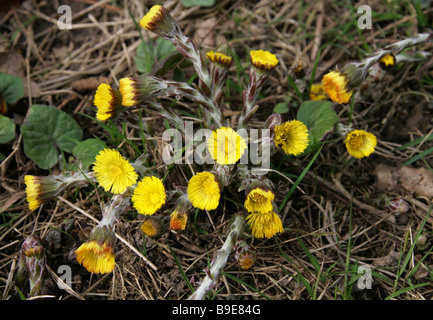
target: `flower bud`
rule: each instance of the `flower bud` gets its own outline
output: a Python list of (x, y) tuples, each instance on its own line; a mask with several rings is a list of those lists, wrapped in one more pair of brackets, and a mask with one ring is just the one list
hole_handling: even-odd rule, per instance
[(145, 216), (144, 222), (141, 226), (141, 230), (148, 236), (152, 238), (157, 238), (164, 234), (168, 227), (167, 218), (159, 215), (154, 215), (152, 216)]
[(391, 212), (397, 215), (401, 214), (406, 213), (408, 212), (410, 208), (408, 203), (404, 200), (400, 198), (394, 198), (390, 200), (389, 201), (388, 208), (389, 208)]
[(387, 53), (383, 55), (382, 55), (379, 60), (379, 65), (383, 71), (388, 71), (393, 68), (396, 62), (396, 58), (393, 53)]
[(40, 238), (32, 234), (26, 238), (21, 247), (18, 270), (16, 277), (17, 285), (22, 288), (24, 286), (26, 278), (28, 277), (30, 284), (30, 296), (42, 295), (44, 289), (43, 284), (45, 272), (46, 258), (44, 249)]
[(173, 212), (170, 216), (170, 229), (175, 230), (185, 230), (188, 219), (188, 214), (190, 210), (192, 207), (192, 205), (187, 195), (182, 195), (184, 196), (179, 197), (177, 201), (176, 202), (175, 209)]
[(244, 270), (248, 270), (252, 268), (255, 264), (257, 260), (257, 257), (253, 249), (243, 240), (237, 240), (237, 241), (234, 247), (234, 255), (235, 259), (240, 267)]
[(269, 116), (265, 123), (264, 128), (270, 130), (270, 136), (273, 137), (275, 127), (279, 125), (283, 122), (283, 118), (281, 114), (277, 113), (274, 113)]

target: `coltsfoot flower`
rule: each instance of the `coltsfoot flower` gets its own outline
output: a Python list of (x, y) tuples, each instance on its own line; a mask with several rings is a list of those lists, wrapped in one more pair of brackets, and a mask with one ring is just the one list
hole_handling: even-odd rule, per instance
[(105, 83), (101, 83), (98, 87), (95, 94), (94, 100), (94, 104), (97, 108), (96, 118), (101, 121), (105, 121), (117, 115), (123, 108), (121, 101), (122, 100), (121, 95), (119, 91), (114, 89), (109, 85)]
[(78, 263), (82, 264), (89, 272), (102, 274), (111, 272), (114, 270), (115, 262), (114, 251), (113, 247), (115, 242), (115, 237), (114, 232), (105, 226), (97, 226), (92, 231), (89, 239), (78, 248), (75, 252)]
[(168, 11), (163, 6), (159, 5), (153, 5), (146, 15), (145, 14), (139, 22), (139, 25), (144, 29), (155, 33), (166, 39), (170, 39), (174, 37), (179, 31), (179, 27), (176, 21), (172, 17)]
[(166, 199), (166, 195), (165, 188), (163, 184), (162, 180), (154, 176), (147, 176), (142, 179), (137, 185), (131, 198), (133, 205), (139, 213), (147, 215), (151, 215), (158, 211), (165, 203)]
[(210, 153), (212, 157), (216, 162), (216, 163), (224, 165), (236, 163), (243, 155), (247, 146), (245, 140), (236, 132), (232, 128), (223, 127), (212, 132), (212, 134), (209, 138), (207, 142), (208, 148)]
[(261, 70), (270, 70), (274, 68), (278, 65), (279, 62), (275, 55), (268, 51), (260, 50), (254, 50), (250, 52), (250, 59), (252, 64), (256, 67)]
[(185, 230), (187, 224), (188, 218), (188, 212), (186, 212), (180, 209), (181, 208), (177, 208), (171, 213), (170, 218), (170, 229), (175, 230)]
[(25, 286), (25, 282), (29, 280), (30, 286), (30, 296), (35, 296), (43, 294), (47, 291), (44, 285), (45, 281), (46, 265), (47, 260), (44, 248), (41, 239), (37, 236), (32, 234), (26, 238), (21, 247), (18, 263), (18, 268), (15, 279), (17, 286), (23, 290)]
[(188, 192), (188, 197), (194, 207), (204, 210), (213, 210), (217, 208), (219, 204), (221, 189), (220, 184), (215, 174), (210, 172), (200, 172), (195, 175), (189, 180), (187, 192)]
[(284, 231), (280, 217), (273, 211), (270, 211), (266, 213), (258, 213), (260, 212), (253, 213), (247, 216), (246, 220), (251, 229), (251, 233), (254, 237), (259, 238), (270, 238)]
[(273, 207), (272, 201), (273, 201), (275, 196), (272, 191), (265, 188), (260, 187), (256, 187), (251, 190), (248, 194), (245, 201), (244, 205), (248, 212), (252, 213), (256, 212), (265, 213), (272, 211)]
[(252, 248), (243, 240), (237, 240), (233, 250), (234, 250), (234, 257), (240, 267), (244, 270), (249, 270), (254, 266), (257, 261), (257, 257), (256, 254)]
[(167, 86), (164, 81), (155, 77), (151, 76), (144, 75), (139, 77), (131, 77), (121, 78), (119, 81), (119, 90), (121, 94), (121, 101), (122, 105), (126, 107), (135, 106), (142, 104), (159, 95), (159, 94), (163, 94), (164, 89), (167, 89)]
[(151, 216), (147, 216), (141, 226), (141, 230), (148, 236), (152, 238), (156, 238), (160, 236), (166, 231), (168, 226), (167, 225), (165, 217), (155, 215)]
[(323, 83), (315, 83), (317, 84), (312, 84), (310, 91), (310, 100), (328, 100), (328, 96), (324, 87)]
[(377, 144), (377, 140), (375, 136), (371, 133), (367, 132), (363, 130), (353, 130), (346, 134), (344, 142), (346, 146), (348, 153), (355, 158), (361, 159), (361, 158), (370, 156), (375, 150)]
[(288, 121), (276, 126), (274, 130), (274, 143), (276, 147), (281, 149), (287, 154), (296, 156), (302, 154), (307, 147), (309, 143), (309, 138), (308, 129), (305, 124), (298, 120), (291, 120), (293, 121)]
[(223, 67), (228, 68), (232, 65), (233, 61), (233, 58), (224, 54), (218, 52), (210, 51), (206, 53), (206, 55), (209, 60), (214, 63)]
[(324, 75), (322, 79), (323, 86), (326, 92), (331, 99), (335, 102), (343, 104), (348, 103), (353, 92), (353, 89), (351, 85), (348, 77), (343, 72), (339, 71), (332, 71)]
[(93, 170), (98, 183), (106, 192), (110, 191), (115, 194), (123, 193), (126, 189), (136, 183), (138, 176), (134, 169), (127, 159), (122, 156), (116, 149), (102, 149), (95, 158)]
[(396, 61), (395, 55), (391, 53), (387, 53), (383, 55), (382, 56), (379, 60), (379, 65), (383, 70), (388, 71), (395, 65)]
[(53, 176), (41, 176), (25, 175), (24, 180), (26, 187), (27, 200), (30, 210), (33, 211), (41, 205), (56, 196), (61, 190), (59, 190), (62, 183)]

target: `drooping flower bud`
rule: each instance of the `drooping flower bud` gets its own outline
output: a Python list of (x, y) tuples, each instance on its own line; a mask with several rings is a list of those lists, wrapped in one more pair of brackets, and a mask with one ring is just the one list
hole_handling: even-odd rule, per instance
[(237, 240), (235, 245), (233, 249), (234, 251), (234, 255), (235, 259), (240, 267), (244, 270), (249, 270), (255, 265), (257, 261), (257, 257), (255, 252), (253, 248), (248, 245), (244, 240)]
[(30, 296), (33, 297), (43, 294), (44, 290), (44, 278), (46, 266), (46, 258), (45, 251), (42, 245), (41, 239), (37, 236), (32, 234), (26, 238), (21, 247), (18, 269), (16, 280), (18, 286), (23, 289), (27, 276), (30, 284)]
[(168, 228), (168, 218), (160, 215), (153, 215), (151, 216), (145, 216), (144, 221), (141, 226), (141, 230), (148, 236), (152, 238), (157, 238), (164, 234), (165, 232)]

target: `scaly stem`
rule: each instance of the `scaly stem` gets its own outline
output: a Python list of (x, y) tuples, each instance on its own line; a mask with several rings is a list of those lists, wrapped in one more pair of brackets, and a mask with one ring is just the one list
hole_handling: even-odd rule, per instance
[(224, 268), (227, 262), (229, 256), (238, 238), (242, 233), (245, 222), (245, 218), (239, 214), (234, 217), (234, 219), (230, 226), (227, 237), (222, 247), (218, 252), (216, 257), (212, 263), (210, 270), (207, 271), (205, 277), (197, 289), (187, 300), (202, 300), (205, 295), (211, 288), (215, 287), (220, 274)]

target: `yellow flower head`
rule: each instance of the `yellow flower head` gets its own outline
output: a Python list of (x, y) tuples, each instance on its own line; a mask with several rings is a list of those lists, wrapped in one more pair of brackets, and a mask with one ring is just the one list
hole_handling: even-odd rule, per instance
[(94, 104), (98, 110), (96, 116), (97, 119), (101, 121), (105, 121), (110, 118), (116, 115), (116, 114), (122, 110), (120, 93), (112, 88), (107, 83), (103, 83), (98, 86), (95, 95), (94, 100)]
[(95, 158), (93, 169), (96, 178), (100, 186), (106, 191), (110, 191), (115, 194), (123, 193), (128, 187), (136, 183), (138, 176), (134, 169), (127, 159), (122, 156), (116, 149), (107, 149), (107, 148), (100, 151), (98, 155)]
[(60, 187), (61, 183), (58, 182), (51, 176), (42, 177), (30, 175), (25, 175), (24, 180), (26, 187), (27, 200), (30, 210), (33, 211), (36, 209), (42, 204), (56, 195)]
[(133, 205), (139, 213), (147, 215), (151, 215), (158, 211), (165, 203), (166, 199), (166, 194), (164, 186), (161, 179), (153, 176), (147, 176), (142, 179), (137, 185), (131, 198)]
[(113, 248), (115, 239), (114, 233), (106, 228), (97, 226), (93, 230), (89, 240), (82, 244), (75, 252), (78, 262), (84, 266), (89, 272), (102, 274), (113, 271), (115, 264), (114, 252)]
[(352, 156), (359, 159), (365, 157), (367, 157), (373, 153), (377, 144), (377, 140), (375, 136), (371, 133), (367, 132), (363, 130), (353, 130), (346, 134), (344, 142), (346, 146), (348, 153)]
[(247, 146), (245, 140), (237, 133), (233, 129), (225, 127), (223, 127), (212, 132), (212, 134), (209, 138), (207, 142), (208, 148), (211, 155), (214, 160), (219, 164), (227, 165), (236, 163), (243, 155)]
[(206, 53), (206, 55), (208, 59), (214, 63), (215, 63), (227, 68), (231, 66), (233, 62), (233, 61), (232, 57), (226, 55), (218, 52), (210, 51)]
[(170, 228), (173, 230), (183, 230), (187, 227), (186, 226), (188, 220), (188, 216), (187, 212), (177, 209), (176, 208), (170, 216)]
[(316, 84), (312, 84), (310, 92), (310, 100), (327, 100), (328, 98), (328, 97), (324, 88), (323, 83), (318, 83)]
[(298, 120), (291, 120), (293, 121), (288, 121), (276, 126), (274, 130), (274, 140), (275, 146), (283, 150), (287, 154), (292, 154), (296, 156), (302, 154), (307, 147), (309, 143), (309, 138), (308, 129), (305, 124)]
[(333, 101), (341, 104), (348, 103), (353, 92), (348, 77), (343, 73), (339, 71), (332, 71), (326, 74), (325, 74), (322, 80), (323, 85), (325, 90), (328, 95)]
[(259, 69), (264, 70), (270, 70), (276, 67), (279, 62), (275, 55), (267, 51), (261, 50), (254, 50), (250, 52), (250, 58), (253, 65)]
[(259, 238), (270, 238), (279, 233), (284, 231), (280, 217), (273, 211), (270, 211), (266, 213), (253, 213), (247, 216), (246, 220), (251, 229), (251, 233), (254, 237)]
[(195, 175), (189, 180), (188, 187), (188, 197), (194, 207), (204, 210), (213, 210), (217, 208), (219, 203), (221, 190), (220, 185), (214, 173), (208, 172), (200, 172)]
[(266, 213), (272, 211), (273, 207), (272, 202), (274, 199), (274, 193), (270, 190), (265, 189), (260, 187), (256, 187), (251, 190), (248, 194), (246, 199), (244, 205), (248, 212), (252, 213), (257, 212)]
[(396, 63), (396, 59), (394, 55), (391, 53), (386, 53), (388, 54), (384, 54), (379, 60), (379, 64), (382, 69), (387, 71), (391, 69), (395, 64)]
[(135, 80), (131, 77), (126, 77), (128, 78), (123, 78), (119, 80), (119, 90), (121, 94), (122, 98), (122, 105), (127, 107), (136, 105), (138, 101), (136, 100), (137, 90), (137, 85)]
[(141, 230), (148, 236), (152, 238), (155, 238), (160, 236), (166, 231), (167, 227), (164, 220), (165, 219), (160, 216), (159, 216), (153, 215), (155, 216), (146, 216), (146, 218), (141, 226)]
[(176, 22), (171, 16), (167, 10), (162, 6), (158, 5), (154, 5), (149, 11), (139, 22), (139, 24), (143, 29), (154, 32), (164, 38), (167, 39), (174, 37), (178, 33), (180, 32), (179, 27)]
[(145, 16), (141, 19), (139, 23), (141, 27), (145, 29), (145, 30), (152, 31), (154, 30), (159, 21), (163, 19), (164, 11), (164, 7), (163, 7), (159, 5), (154, 5)]

